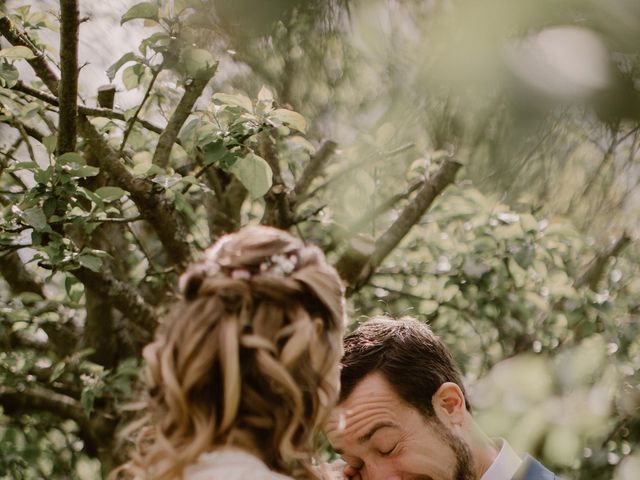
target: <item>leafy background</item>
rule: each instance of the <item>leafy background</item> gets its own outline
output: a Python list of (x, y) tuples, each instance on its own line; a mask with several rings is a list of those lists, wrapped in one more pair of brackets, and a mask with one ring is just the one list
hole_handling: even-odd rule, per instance
[(122, 460), (128, 445), (117, 442), (117, 429), (130, 418), (142, 348), (173, 295), (176, 279), (185, 264), (220, 235), (252, 222), (279, 226), (321, 246), (349, 286), (349, 310), (353, 323), (372, 314), (414, 315), (431, 324), (451, 348), (464, 370), (477, 420), (490, 436), (507, 438), (521, 453), (529, 452), (566, 478), (631, 480), (640, 475), (640, 373), (638, 244), (638, 165), (640, 102), (638, 60), (640, 9), (634, 0), (491, 1), (311, 1), (282, 0), (266, 2), (207, 0), (88, 2), (40, 2), (34, 5), (14, 0), (2, 3), (0, 23), (0, 299), (0, 478), (99, 478)]

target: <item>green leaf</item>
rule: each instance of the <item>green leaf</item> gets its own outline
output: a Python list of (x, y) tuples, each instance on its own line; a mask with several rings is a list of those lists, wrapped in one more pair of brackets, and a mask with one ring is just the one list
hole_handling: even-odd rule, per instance
[(197, 77), (209, 71), (217, 65), (215, 60), (209, 51), (203, 49), (191, 48), (187, 48), (182, 51), (181, 57), (187, 74), (193, 77)]
[(78, 196), (84, 197), (88, 200), (96, 204), (97, 207), (101, 208), (105, 205), (100, 197), (99, 197), (93, 192), (83, 187), (77, 187), (76, 191)]
[(0, 86), (10, 88), (14, 86), (17, 82), (19, 78), (19, 73), (15, 66), (8, 63), (0, 63)]
[(30, 102), (23, 106), (20, 112), (20, 116), (24, 118), (35, 117), (42, 109), (42, 105), (35, 102)]
[(19, 162), (14, 164), (7, 170), (12, 172), (14, 171), (25, 170), (36, 171), (40, 170), (40, 169), (39, 165), (35, 162)]
[(269, 114), (269, 118), (277, 121), (303, 133), (306, 133), (307, 125), (306, 119), (300, 114), (294, 111), (286, 109), (277, 109)]
[(240, 107), (248, 112), (253, 113), (253, 107), (250, 99), (246, 95), (240, 94), (233, 94), (217, 93), (213, 95), (213, 99), (227, 105), (236, 106)]
[(24, 306), (32, 306), (39, 302), (43, 300), (42, 295), (32, 292), (23, 292), (18, 295), (18, 297)]
[(257, 97), (259, 102), (261, 102), (267, 106), (267, 107), (272, 105), (274, 100), (274, 98), (273, 94), (269, 88), (264, 85), (263, 85), (258, 93)]
[(420, 302), (420, 313), (424, 315), (430, 315), (434, 313), (438, 310), (439, 306), (438, 302), (434, 300), (424, 300)]
[(93, 410), (96, 393), (93, 388), (84, 388), (81, 394), (81, 404), (87, 416), (89, 416)]
[[(148, 47), (155, 51), (163, 53), (167, 51), (171, 45), (172, 37), (165, 32), (156, 32), (149, 37), (143, 40), (140, 45), (139, 49), (141, 53), (145, 54)], [(165, 60), (165, 66), (169, 66), (166, 63), (166, 57)]]
[(155, 183), (162, 186), (164, 189), (168, 189), (180, 182), (183, 176), (176, 174), (170, 175), (162, 174), (154, 177), (152, 180)]
[(85, 165), (86, 163), (83, 156), (76, 152), (70, 152), (60, 155), (57, 159), (57, 163), (61, 165)]
[(57, 136), (56, 134), (52, 134), (44, 137), (42, 142), (46, 149), (50, 156), (51, 155), (52, 155), (55, 150), (57, 142)]
[(131, 90), (139, 86), (142, 80), (142, 78), (145, 72), (145, 66), (141, 64), (135, 64), (131, 66), (126, 68), (123, 73), (123, 82), (127, 90)]
[(52, 216), (55, 212), (58, 205), (58, 200), (54, 197), (48, 197), (50, 198), (46, 198), (43, 204), (43, 210), (45, 214), (46, 218)]
[(49, 382), (53, 382), (61, 376), (64, 372), (65, 366), (66, 368), (66, 363), (64, 362), (58, 362), (52, 371), (49, 378)]
[(114, 78), (119, 69), (125, 64), (131, 61), (139, 61), (143, 60), (132, 52), (127, 52), (114, 63), (106, 70), (106, 74), (110, 82), (113, 82)]
[(206, 166), (214, 164), (225, 170), (229, 169), (236, 160), (237, 156), (224, 147), (222, 140), (217, 140), (217, 141), (206, 144), (203, 149), (204, 155), (204, 165)]
[(52, 170), (51, 168), (48, 168), (44, 170), (39, 170), (34, 173), (34, 179), (40, 184), (47, 184), (51, 178), (51, 174)]
[(137, 358), (128, 358), (120, 363), (117, 368), (115, 376), (123, 376), (132, 377), (137, 376), (140, 370), (139, 362)]
[(254, 200), (266, 194), (272, 185), (272, 171), (268, 163), (262, 157), (250, 152), (247, 156), (239, 159), (230, 167), (229, 171), (235, 175), (247, 189)]
[(69, 275), (65, 279), (65, 290), (70, 299), (75, 302), (79, 301), (79, 300), (82, 295), (84, 289), (82, 284), (74, 277)]
[(174, 202), (176, 210), (183, 213), (193, 221), (195, 222), (197, 219), (195, 212), (189, 203), (184, 196), (180, 192), (176, 192), (174, 196)]
[(157, 4), (149, 2), (143, 2), (135, 5), (130, 8), (121, 18), (121, 25), (131, 20), (138, 19), (145, 19), (158, 20), (158, 16), (159, 10)]
[(515, 285), (517, 288), (521, 288), (525, 285), (527, 273), (525, 269), (524, 269), (516, 262), (514, 258), (508, 258), (508, 268)]
[(44, 212), (42, 208), (38, 207), (34, 207), (23, 211), (19, 214), (23, 221), (32, 227), (37, 231), (45, 230), (48, 226), (47, 219)]
[(28, 48), (24, 46), (13, 46), (0, 50), (0, 58), (15, 59), (31, 59), (36, 58), (32, 51)]
[(120, 199), (122, 196), (127, 194), (126, 191), (118, 187), (108, 186), (104, 186), (106, 187), (101, 187), (96, 190), (95, 194), (100, 197), (103, 201), (107, 203)]
[(89, 254), (81, 254), (76, 257), (77, 262), (81, 265), (95, 272), (99, 272), (102, 266), (102, 259), (97, 256)]
[(76, 169), (71, 169), (69, 172), (70, 175), (83, 178), (88, 177), (92, 177), (98, 175), (100, 172), (99, 168), (91, 166), (82, 166)]

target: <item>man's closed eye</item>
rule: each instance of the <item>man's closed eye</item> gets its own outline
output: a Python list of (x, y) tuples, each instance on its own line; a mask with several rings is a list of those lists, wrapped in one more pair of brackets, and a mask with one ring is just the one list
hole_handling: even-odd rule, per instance
[(385, 450), (378, 450), (378, 453), (382, 456), (388, 456), (390, 455), (396, 450), (397, 444), (392, 447), (392, 448)]

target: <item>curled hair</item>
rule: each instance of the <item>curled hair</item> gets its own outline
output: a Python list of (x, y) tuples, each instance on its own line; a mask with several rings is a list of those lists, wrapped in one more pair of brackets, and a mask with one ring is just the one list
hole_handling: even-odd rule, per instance
[(189, 267), (179, 283), (183, 298), (177, 302), (157, 330), (155, 340), (144, 348), (143, 355), (146, 362), (147, 414), (130, 461), (113, 474), (114, 479), (120, 474), (157, 480), (180, 478), (185, 467), (195, 462), (202, 453), (226, 446), (242, 448), (261, 458), (272, 470), (302, 478), (316, 478), (311, 468), (316, 434), (337, 396), (337, 371), (341, 350), (341, 335), (344, 325), (343, 287), (335, 270), (326, 263), (323, 253), (315, 246), (307, 246), (287, 233), (268, 227), (247, 227), (236, 233), (224, 236), (206, 251), (203, 259)]

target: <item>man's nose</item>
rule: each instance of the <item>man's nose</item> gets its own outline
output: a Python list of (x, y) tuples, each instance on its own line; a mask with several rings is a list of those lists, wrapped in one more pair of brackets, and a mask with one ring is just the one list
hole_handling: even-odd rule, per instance
[(370, 463), (365, 465), (363, 480), (401, 480), (401, 476), (395, 472), (388, 466), (383, 464), (377, 463)]

